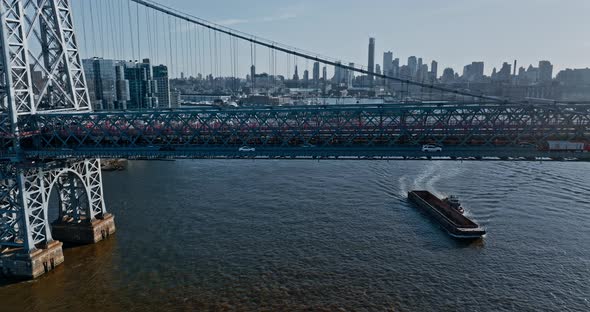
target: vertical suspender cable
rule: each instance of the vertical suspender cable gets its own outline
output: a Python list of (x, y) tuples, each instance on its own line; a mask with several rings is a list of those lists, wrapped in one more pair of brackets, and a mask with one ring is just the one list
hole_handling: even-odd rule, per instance
[(111, 44), (113, 49), (113, 58), (121, 57), (119, 51), (120, 47), (117, 47), (115, 40), (116, 28), (115, 30), (114, 23), (114, 9), (113, 9), (111, 0), (106, 0), (107, 2), (108, 17), (110, 29), (109, 31), (109, 35), (111, 40)]
[(153, 11), (153, 17), (155, 24), (154, 38), (155, 46), (156, 64), (161, 64), (163, 63), (160, 57), (160, 43), (164, 41), (160, 41), (160, 35), (161, 29), (159, 23), (158, 11), (154, 10)]
[(209, 39), (209, 43), (208, 47), (209, 51), (209, 59), (211, 71), (211, 73), (209, 74), (213, 75), (213, 62), (212, 45), (211, 34), (211, 30), (209, 29), (208, 35)]
[(182, 36), (185, 30), (184, 29), (183, 25), (182, 20), (178, 20), (179, 24), (178, 35), (180, 39), (179, 45), (180, 43), (181, 56), (182, 62), (178, 62), (181, 64), (180, 65), (181, 72), (184, 72), (185, 77), (187, 76), (187, 72), (186, 70), (188, 66), (187, 65), (186, 49), (185, 47), (186, 43)]
[(94, 16), (93, 1), (90, 1), (90, 14), (91, 24), (92, 42), (93, 52), (93, 56), (95, 56), (97, 55), (96, 44), (96, 39), (95, 37), (96, 33), (95, 31)]
[[(143, 86), (142, 83), (142, 72), (143, 66), (141, 66), (142, 60), (141, 62), (142, 57), (141, 46), (141, 35), (140, 20), (139, 7), (139, 3), (136, 3), (136, 16), (138, 47), (138, 54), (137, 67), (138, 75), (137, 79), (138, 85), (137, 92), (138, 90), (138, 101), (140, 104), (138, 109), (142, 110), (144, 105), (143, 100), (141, 96)], [(145, 103), (146, 105), (147, 107), (147, 103)]]
[(108, 43), (105, 44), (104, 37), (105, 32), (103, 28), (104, 24), (103, 23), (103, 16), (106, 14), (102, 14), (100, 7), (99, 5), (98, 8), (97, 8), (99, 12), (98, 21), (100, 39), (101, 47), (101, 55), (105, 55), (105, 50), (103, 45), (106, 45), (107, 47), (107, 52), (108, 50)]
[(132, 61), (136, 59), (135, 49), (134, 42), (134, 35), (131, 11), (131, 4), (130, 6), (131, 0), (128, 0), (128, 14), (129, 28), (129, 32), (131, 37), (130, 44), (132, 52)]
[(88, 59), (90, 57), (88, 49), (88, 38), (86, 28), (86, 7), (84, 4), (88, 2), (82, 2), (81, 5), (82, 11), (82, 24), (84, 39), (84, 49), (85, 55)]
[(196, 76), (195, 69), (194, 55), (192, 54), (194, 53), (193, 46), (193, 40), (191, 32), (192, 26), (192, 25), (187, 22), (186, 24), (187, 28), (186, 30), (189, 55), (191, 67), (191, 77), (192, 77)]
[(148, 8), (146, 7), (144, 7), (145, 17), (145, 23), (147, 27), (147, 32), (146, 30), (147, 36), (148, 54), (149, 52), (148, 58), (153, 59), (152, 48), (152, 41), (151, 26), (151, 22), (148, 15), (149, 15)]
[(178, 30), (179, 32), (178, 25), (178, 19), (176, 18), (174, 18), (175, 30), (174, 30), (175, 52), (175, 56), (176, 62), (175, 60), (176, 72), (176, 78), (179, 78), (181, 73), (180, 62), (179, 54), (178, 41)]
[(202, 62), (202, 58), (200, 37), (200, 31), (201, 31), (199, 26), (195, 24), (193, 24), (195, 31), (196, 38), (195, 39), (195, 49), (197, 52), (198, 57), (196, 61), (197, 65), (197, 72), (196, 74), (197, 78), (199, 74), (202, 73), (203, 69)]
[(125, 57), (124, 52), (125, 54), (125, 37), (124, 35), (125, 31), (123, 15), (124, 9), (123, 1), (117, 1), (119, 4), (119, 9), (118, 13), (119, 17), (119, 30), (117, 33), (119, 34), (119, 38), (120, 42), (119, 42), (122, 53), (121, 58), (123, 61)]
[(169, 15), (167, 16), (168, 20), (168, 32), (169, 50), (168, 57), (169, 63), (168, 61), (169, 75), (171, 79), (173, 76), (172, 74), (173, 58), (172, 37), (172, 33), (171, 16)]

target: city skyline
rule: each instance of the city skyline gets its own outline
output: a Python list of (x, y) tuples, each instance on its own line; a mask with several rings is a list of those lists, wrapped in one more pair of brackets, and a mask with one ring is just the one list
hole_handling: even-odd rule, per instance
[[(430, 0), (408, 2), (370, 0), (362, 3), (348, 0), (314, 2), (307, 0), (286, 3), (264, 0), (258, 1), (254, 6), (234, 0), (222, 0), (224, 5), (211, 6), (204, 3), (196, 5), (193, 1), (181, 0), (158, 0), (162, 3), (214, 22), (280, 42), (336, 57), (345, 62), (366, 63), (366, 47), (369, 37), (375, 37), (377, 55), (390, 50), (401, 59), (414, 55), (423, 55), (426, 64), (435, 59), (439, 64), (439, 68), (453, 67), (456, 71), (472, 61), (483, 61), (487, 64), (496, 64), (497, 68), (504, 62), (512, 62), (516, 59), (521, 64), (537, 64), (539, 60), (549, 60), (554, 64), (556, 72), (568, 68), (581, 68), (590, 67), (590, 40), (584, 36), (585, 30), (590, 29), (590, 22), (583, 15), (590, 10), (590, 3), (580, 0), (568, 1), (568, 5), (552, 0), (525, 0), (515, 3), (507, 0), (491, 1), (452, 0), (443, 2)], [(339, 25), (336, 33), (332, 27), (317, 27), (323, 23)], [(438, 27), (423, 27), (427, 24), (436, 24)], [(486, 68), (486, 74), (491, 75), (492, 68)], [(411, 20), (417, 27), (409, 27)], [(403, 14), (392, 14), (402, 10)], [(238, 8), (229, 11), (227, 7)]]
[[(485, 74), (490, 75), (494, 67), (500, 67), (502, 63), (517, 60), (519, 65), (536, 65), (541, 60), (551, 60), (555, 72), (569, 68), (590, 68), (590, 41), (585, 42), (584, 29), (590, 29), (590, 22), (584, 20), (579, 12), (590, 8), (590, 4), (576, 0), (568, 6), (558, 6), (556, 1), (543, 0), (537, 5), (545, 10), (532, 17), (527, 15), (515, 22), (509, 19), (489, 29), (489, 22), (485, 28), (461, 23), (473, 20), (474, 5), (469, 3), (455, 15), (449, 17), (440, 26), (427, 28), (422, 26), (426, 21), (416, 23), (416, 27), (409, 27), (396, 19), (377, 18), (362, 22), (357, 16), (368, 9), (346, 0), (346, 5), (334, 6), (331, 11), (326, 11), (333, 1), (312, 4), (306, 0), (289, 5), (267, 1), (259, 1), (260, 5), (248, 7), (233, 0), (221, 0), (226, 4), (241, 9), (228, 11), (184, 0), (159, 0), (158, 2), (175, 7), (183, 12), (245, 32), (279, 42), (336, 58), (346, 64), (350, 62), (367, 65), (367, 42), (370, 37), (376, 37), (376, 63), (380, 62), (382, 52), (391, 51), (402, 60), (414, 55), (421, 55), (426, 65), (435, 59), (439, 64), (439, 74), (448, 66), (460, 72), (464, 65), (476, 61), (486, 62)], [(117, 35), (122, 40), (117, 52), (112, 52), (114, 44), (101, 34), (109, 31), (109, 19), (128, 18), (126, 7), (122, 5), (118, 12), (105, 14), (104, 19), (83, 19), (90, 14), (89, 6), (74, 1), (74, 14), (81, 44), (82, 55), (86, 58), (97, 56), (107, 58), (132, 59), (135, 52), (150, 50), (150, 40), (140, 33), (141, 45), (138, 49), (138, 34), (129, 33)], [(158, 47), (149, 57), (156, 63), (171, 64), (170, 77), (179, 77), (181, 72), (194, 76), (198, 71), (182, 70), (190, 66), (188, 62), (177, 64), (161, 57), (169, 47)], [(418, 12), (438, 12), (437, 16), (462, 1), (452, 0), (445, 7), (430, 0), (422, 0), (422, 6), (412, 4), (408, 11), (410, 16), (415, 15), (417, 7), (423, 8)], [(184, 35), (185, 26), (172, 24), (172, 30), (163, 27), (162, 19), (153, 40), (162, 40), (166, 35)], [(288, 59), (281, 55), (275, 66), (287, 76), (292, 76), (292, 66), (287, 66)], [(149, 25), (141, 12), (139, 24), (135, 18), (135, 6), (131, 4), (132, 13), (130, 22), (123, 21), (123, 26)], [(552, 19), (551, 15), (562, 10), (575, 11), (571, 17), (561, 22)], [(338, 32), (332, 27), (321, 27), (324, 17), (331, 19), (332, 13), (337, 14)], [(239, 45), (238, 59), (250, 59), (250, 46)], [(258, 65), (268, 63), (267, 51), (260, 50), (255, 60)], [(527, 0), (522, 3), (512, 4), (519, 13), (525, 8), (536, 8)], [(503, 8), (500, 1), (495, 5), (485, 2), (485, 7), (493, 11)], [(385, 7), (407, 7), (411, 4), (398, 4), (380, 3)], [(238, 68), (239, 76), (245, 76), (249, 71), (249, 67)], [(466, 28), (480, 30), (477, 34), (465, 35)], [(220, 64), (221, 71), (231, 72), (229, 64)], [(311, 71), (312, 67), (305, 68), (305, 61), (300, 59), (300, 67)], [(374, 10), (375, 16), (383, 15), (385, 10)], [(260, 72), (269, 72), (269, 68), (258, 66)], [(208, 69), (199, 71), (204, 75), (211, 73)], [(448, 31), (449, 25), (455, 25), (455, 31)], [(105, 45), (94, 46), (96, 42), (105, 42)], [(555, 22), (539, 24), (538, 20)], [(245, 15), (251, 18), (231, 18)], [(409, 18), (404, 14), (400, 18), (405, 20)], [(202, 44), (208, 46), (206, 39)], [(373, 0), (373, 4), (381, 2)]]

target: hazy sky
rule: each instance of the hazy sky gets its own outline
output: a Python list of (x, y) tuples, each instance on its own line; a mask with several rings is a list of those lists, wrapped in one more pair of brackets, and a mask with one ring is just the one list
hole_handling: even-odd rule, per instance
[[(517, 59), (519, 66), (537, 65), (539, 60), (546, 59), (552, 62), (558, 70), (566, 68), (590, 67), (590, 0), (345, 0), (219, 0), (213, 1), (197, 0), (155, 0), (158, 2), (202, 18), (268, 39), (351, 62), (366, 64), (368, 37), (375, 36), (377, 43), (377, 62), (382, 64), (382, 52), (390, 50), (405, 64), (409, 55), (422, 56), (427, 63), (434, 59), (439, 62), (439, 75), (444, 67), (452, 67), (461, 72), (464, 65), (473, 61), (485, 61), (487, 74), (495, 67), (500, 67), (503, 61), (512, 62)], [(74, 0), (75, 7), (89, 2)], [(107, 0), (91, 0), (100, 3)]]
[(462, 68), (464, 64), (476, 60), (485, 60), (487, 72), (491, 72), (492, 66), (500, 66), (502, 61), (518, 60), (520, 65), (537, 64), (540, 59), (549, 59), (557, 68), (576, 67), (590, 67), (590, 0), (322, 0), (293, 0), (289, 1), (273, 0), (226, 0), (206, 1), (184, 0), (156, 0), (161, 3), (189, 12), (199, 17), (287, 44), (345, 60), (366, 63), (368, 37), (373, 36), (377, 39), (378, 62), (381, 63), (382, 52), (390, 50), (405, 62), (410, 55), (422, 56), (427, 60), (436, 59), (444, 67)]

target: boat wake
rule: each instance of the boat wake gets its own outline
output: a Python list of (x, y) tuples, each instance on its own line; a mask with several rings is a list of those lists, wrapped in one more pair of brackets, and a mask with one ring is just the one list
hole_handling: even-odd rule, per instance
[(449, 162), (430, 162), (421, 170), (417, 176), (410, 174), (401, 175), (398, 180), (399, 190), (399, 195), (403, 197), (407, 197), (408, 192), (412, 190), (426, 190), (439, 197), (445, 197), (448, 195), (437, 189), (437, 184), (443, 179), (447, 179), (452, 178), (458, 175), (462, 172), (462, 167), (459, 166), (455, 167), (449, 167)]

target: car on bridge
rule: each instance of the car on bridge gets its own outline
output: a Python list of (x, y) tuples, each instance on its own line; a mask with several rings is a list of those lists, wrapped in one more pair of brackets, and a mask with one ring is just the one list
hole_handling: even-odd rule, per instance
[(245, 146), (241, 146), (243, 147), (240, 147), (238, 151), (241, 152), (254, 152), (257, 150), (253, 147)]
[(422, 146), (422, 152), (442, 152), (442, 147), (437, 145), (427, 144)]

